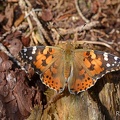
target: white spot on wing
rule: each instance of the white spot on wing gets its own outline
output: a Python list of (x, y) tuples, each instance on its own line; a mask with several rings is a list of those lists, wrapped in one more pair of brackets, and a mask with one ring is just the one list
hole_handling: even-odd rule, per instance
[(112, 66), (108, 63), (105, 65), (108, 67)]
[(106, 71), (106, 74), (110, 72), (111, 71)]
[(114, 64), (111, 65), (114, 66)]
[(25, 52), (27, 52), (27, 49), (25, 48), (22, 50)]
[(32, 54), (35, 54), (37, 48), (35, 47), (37, 46), (34, 46), (32, 52)]
[(26, 56), (26, 53), (24, 53), (24, 56)]
[(111, 69), (111, 72), (116, 71), (113, 69)]
[(32, 60), (32, 56), (31, 57), (30, 55), (29, 60)]
[(105, 52), (103, 55), (104, 56), (104, 60), (107, 61), (108, 61), (108, 53)]
[(114, 60), (118, 60), (118, 57), (116, 56), (115, 55)]

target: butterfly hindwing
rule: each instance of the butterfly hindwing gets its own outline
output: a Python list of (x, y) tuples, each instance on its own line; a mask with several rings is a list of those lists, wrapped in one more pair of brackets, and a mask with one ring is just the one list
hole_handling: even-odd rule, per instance
[(65, 83), (63, 71), (65, 70), (63, 70), (64, 68), (64, 62), (61, 61), (60, 58), (58, 60), (57, 58), (48, 69), (42, 74), (41, 73), (41, 78), (44, 84), (53, 89), (57, 91), (58, 92), (62, 92), (63, 91), (65, 87)]

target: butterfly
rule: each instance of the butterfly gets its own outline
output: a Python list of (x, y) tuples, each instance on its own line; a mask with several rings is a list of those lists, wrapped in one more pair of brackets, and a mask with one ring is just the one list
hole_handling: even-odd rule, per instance
[(77, 49), (74, 44), (70, 42), (65, 42), (67, 43), (62, 43), (56, 46), (35, 46), (22, 49), (20, 53), (21, 57), (26, 61), (32, 65), (36, 72), (40, 74), (40, 79), (41, 77), (42, 82), (50, 88), (55, 90), (60, 93), (60, 92), (64, 91), (66, 85), (68, 89), (71, 94), (78, 94), (78, 93), (86, 90), (95, 85), (96, 81), (109, 72), (116, 71), (120, 70), (120, 58), (114, 55), (101, 51), (85, 49)]

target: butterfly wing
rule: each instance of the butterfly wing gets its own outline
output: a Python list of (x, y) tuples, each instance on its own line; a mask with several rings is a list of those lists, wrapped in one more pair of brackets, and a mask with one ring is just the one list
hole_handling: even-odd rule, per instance
[(34, 70), (37, 71), (39, 73), (43, 83), (49, 87), (55, 90), (60, 92), (64, 90), (65, 85), (64, 80), (64, 74), (63, 76), (62, 72), (64, 68), (64, 59), (62, 59), (63, 57), (62, 49), (61, 49), (57, 47), (45, 46), (47, 47), (41, 46), (37, 46), (26, 48), (21, 51), (21, 55), (23, 59), (29, 63), (31, 63), (32, 67), (36, 69)]
[(78, 93), (87, 89), (91, 87), (96, 83), (97, 79), (101, 78), (103, 76), (107, 73), (113, 71), (120, 70), (120, 58), (111, 54), (105, 53), (105, 52), (89, 50), (88, 51), (80, 50), (75, 50), (74, 54), (73, 65), (72, 64), (73, 73), (71, 77), (70, 75), (68, 86), (69, 90), (72, 94), (77, 93)]

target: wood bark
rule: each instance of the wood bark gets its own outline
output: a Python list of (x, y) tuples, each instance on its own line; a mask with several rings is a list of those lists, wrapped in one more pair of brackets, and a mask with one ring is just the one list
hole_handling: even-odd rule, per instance
[(112, 73), (106, 75), (102, 78), (98, 80), (96, 84), (91, 88), (88, 90), (77, 95), (73, 95), (65, 96), (61, 98), (46, 108), (44, 111), (41, 119), (44, 120), (120, 120), (120, 71)]

